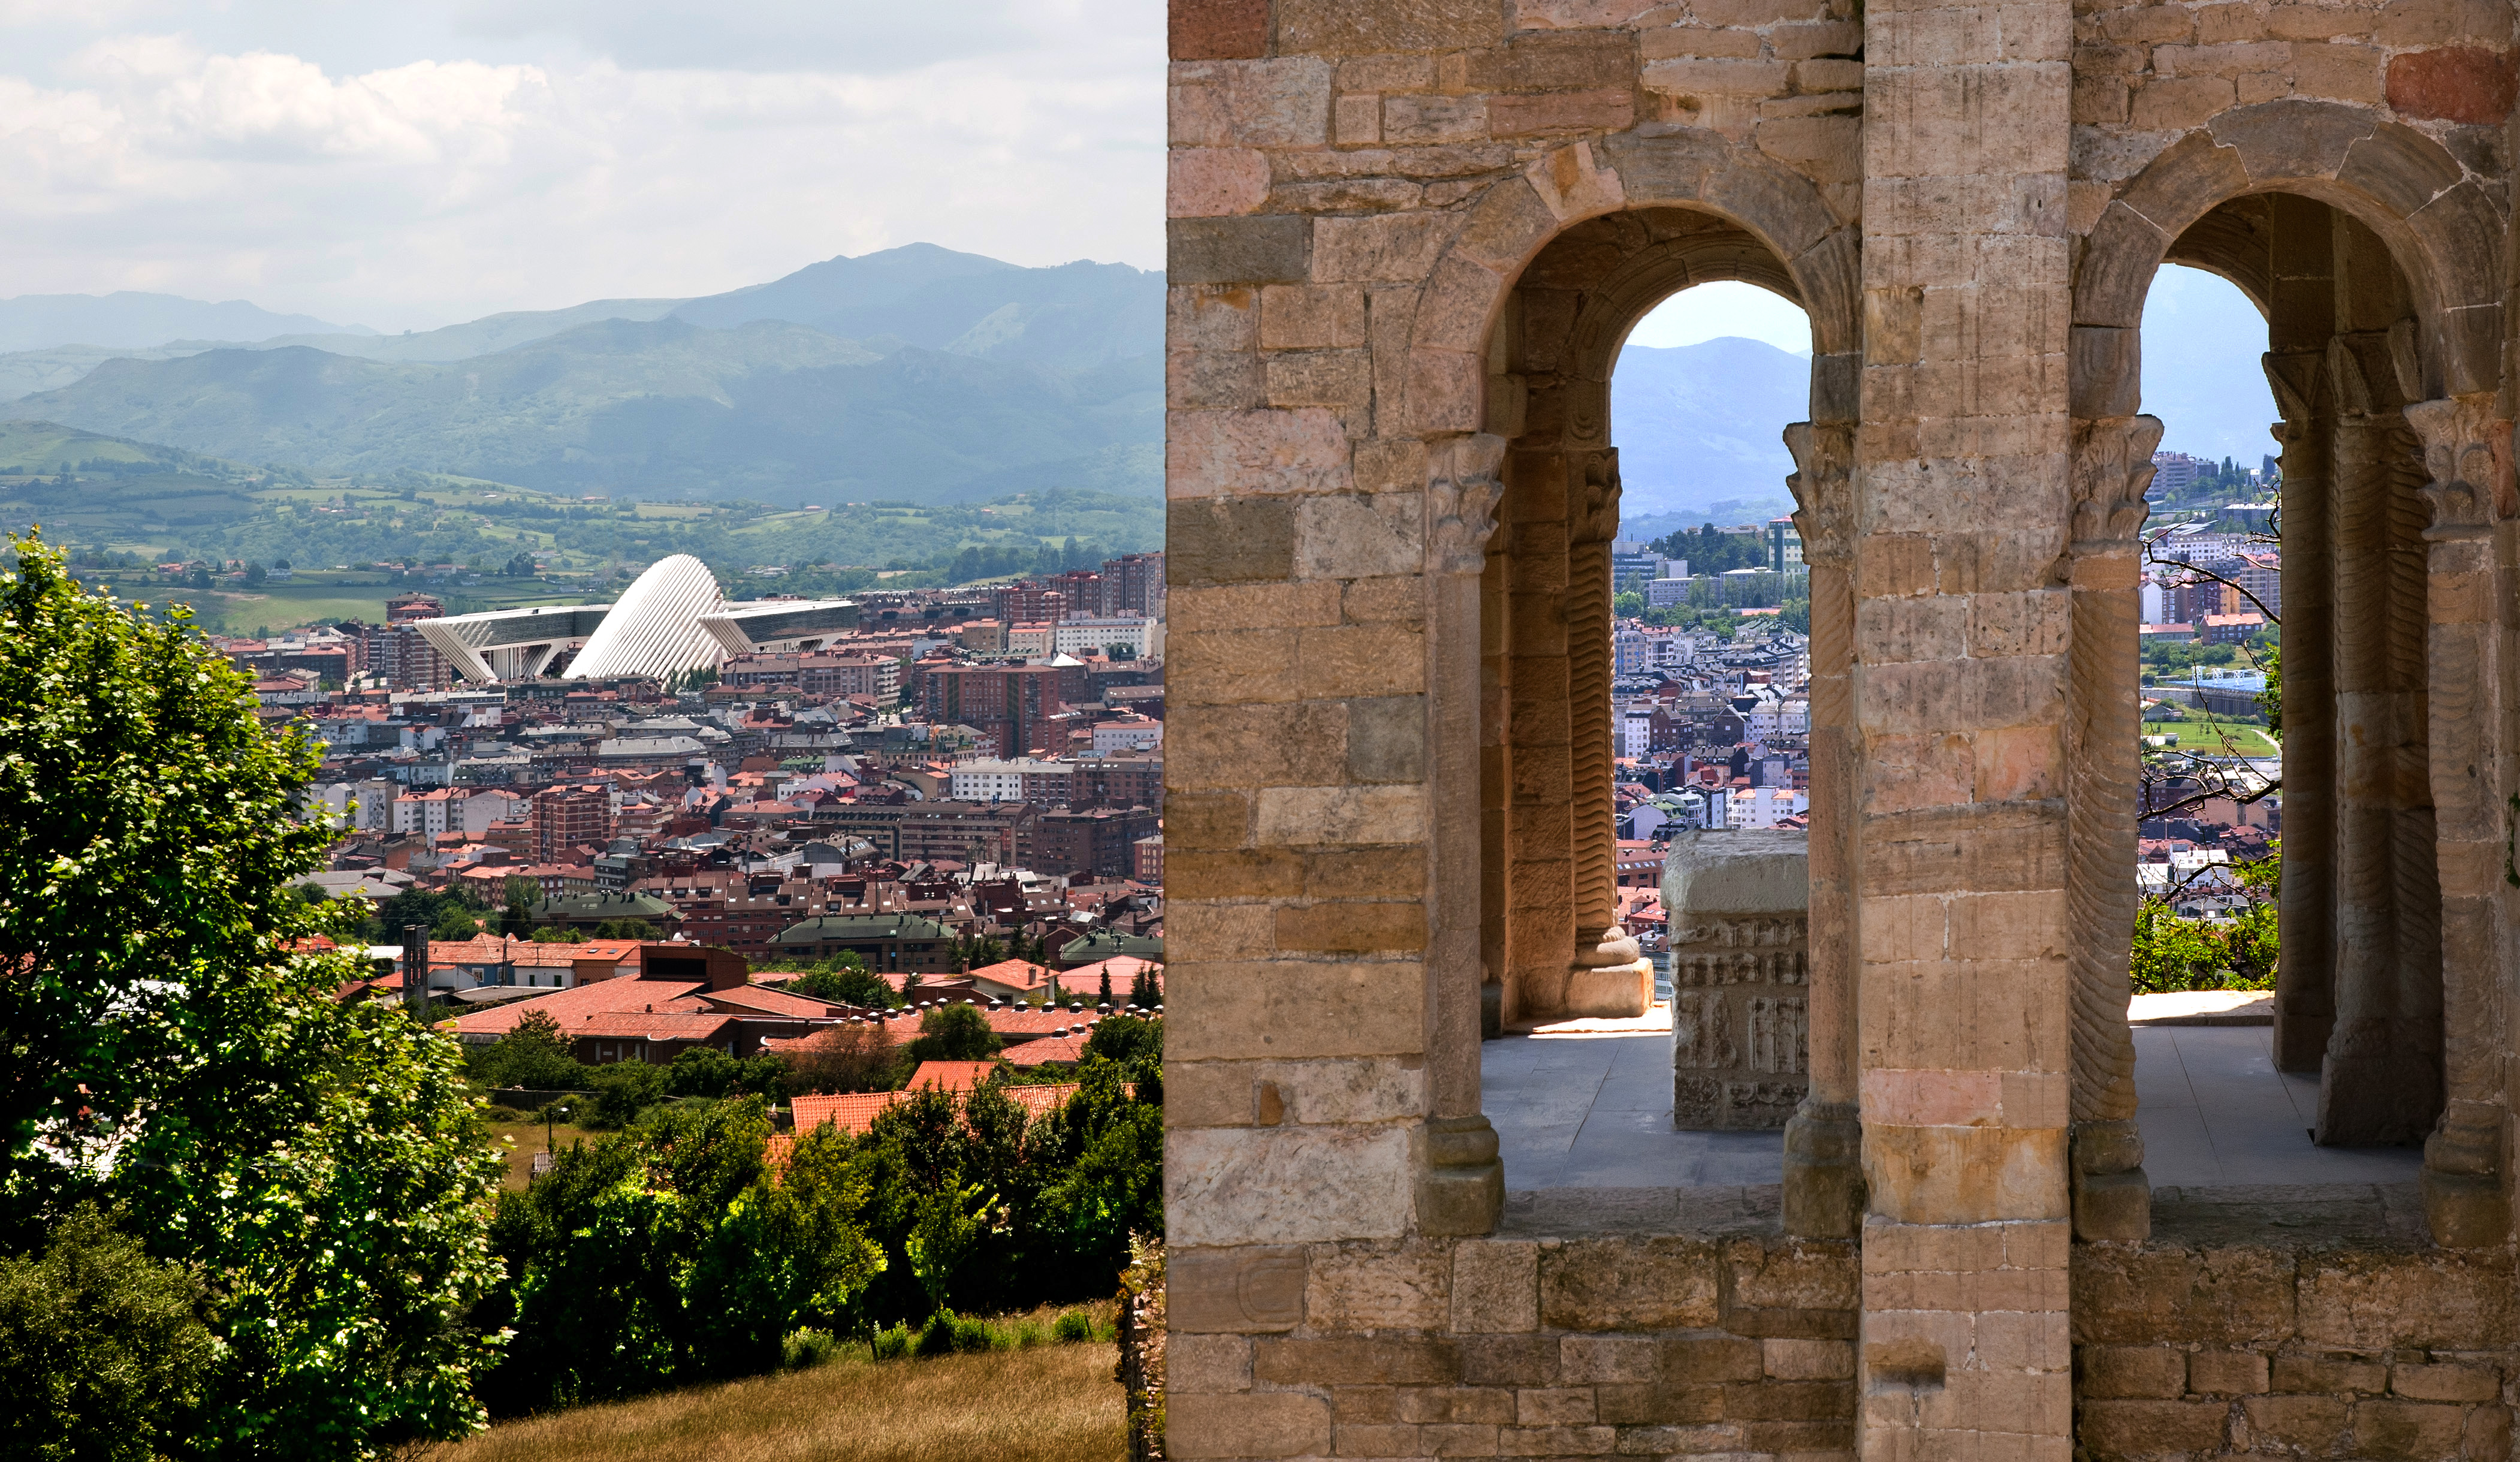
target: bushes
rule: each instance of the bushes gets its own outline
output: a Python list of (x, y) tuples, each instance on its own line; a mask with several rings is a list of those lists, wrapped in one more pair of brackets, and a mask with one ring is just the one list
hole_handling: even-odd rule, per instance
[(54, 1230), (39, 1256), (0, 1259), (0, 1453), (49, 1462), (93, 1458), (115, 1462), (143, 1462), (174, 1448), (173, 1417), (199, 1400), (214, 1355), (214, 1342), (196, 1312), (206, 1292), (194, 1270), (149, 1258), (138, 1239), (117, 1229), (113, 1217), (93, 1204), (81, 1204)]
[(910, 1059), (914, 1064), (931, 1061), (982, 1062), (996, 1055), (1004, 1044), (978, 1009), (972, 1005), (948, 1005), (922, 1016), (921, 1033), (909, 1046)]
[(510, 1031), (487, 1047), (474, 1048), (468, 1057), (469, 1073), (474, 1080), (493, 1087), (518, 1087), (543, 1091), (586, 1089), (591, 1070), (576, 1061), (555, 1019), (545, 1011), (526, 1010)]
[(762, 1095), (778, 1101), (786, 1094), (786, 1069), (777, 1058), (764, 1055), (742, 1060), (710, 1047), (691, 1047), (678, 1054), (666, 1073), (666, 1088), (673, 1096), (717, 1099), (732, 1095)]
[(588, 1083), (596, 1094), (589, 1124), (601, 1128), (623, 1128), (636, 1120), (641, 1112), (665, 1097), (666, 1077), (662, 1069), (635, 1059), (596, 1068)]
[(840, 1026), (821, 1031), (800, 1045), (791, 1046), (780, 1057), (782, 1089), (788, 1095), (883, 1091), (897, 1088), (903, 1075), (900, 1050), (887, 1028), (880, 1025)]
[(1107, 1327), (1101, 1327), (1082, 1309), (1062, 1311), (1047, 1328), (1039, 1318), (1023, 1314), (987, 1320), (941, 1309), (917, 1328), (906, 1322), (876, 1331), (872, 1338), (871, 1352), (876, 1361), (1035, 1348), (1051, 1344), (1085, 1343), (1111, 1338)]
[(530, 1190), (501, 1195), (492, 1246), (507, 1267), (507, 1283), (472, 1318), (482, 1328), (512, 1327), (516, 1335), (482, 1395), (501, 1414), (637, 1394), (674, 1385), (765, 1372), (789, 1362), (798, 1330), (861, 1331), (859, 1297), (885, 1260), (858, 1224), (869, 1194), (845, 1137), (830, 1131), (800, 1135), (776, 1171), (766, 1160), (771, 1125), (764, 1102), (747, 1096), (700, 1108), (667, 1107), (631, 1132), (571, 1147)]

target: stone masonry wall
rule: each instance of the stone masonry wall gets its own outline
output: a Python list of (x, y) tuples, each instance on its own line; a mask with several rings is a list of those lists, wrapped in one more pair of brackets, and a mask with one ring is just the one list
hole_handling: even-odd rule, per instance
[[(2408, 1242), (2235, 1242), (2227, 1233), (2146, 1243), (2077, 1245), (2072, 1259), (2078, 1447), (2092, 1462), (2251, 1455), (2411, 1459), (2508, 1459), (2513, 1455), (2511, 1409), (2520, 1370), (2511, 1255), (2506, 1251), (2444, 1252)], [(2261, 1235), (2292, 1226), (2334, 1230), (2321, 1216), (2260, 1207), (2246, 1219)]]
[(1173, 1253), (1170, 1269), (1169, 1456), (1179, 1459), (1235, 1457), (1719, 1456), (1735, 1461), (1850, 1456), (1853, 1444), (1857, 1265), (1854, 1244), (1791, 1241), (1775, 1235), (1493, 1238)]

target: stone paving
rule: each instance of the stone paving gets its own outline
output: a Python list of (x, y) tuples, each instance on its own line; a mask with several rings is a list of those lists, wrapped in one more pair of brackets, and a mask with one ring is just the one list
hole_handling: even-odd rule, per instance
[[(1671, 1127), (1672, 1080), (1669, 1005), (1659, 1004), (1640, 1021), (1577, 1020), (1484, 1043), (1482, 1054), (1483, 1108), (1500, 1135), (1508, 1192), (1746, 1187), (1778, 1183), (1782, 1172), (1779, 1133), (1677, 1131)], [(2318, 1078), (2273, 1071), (2270, 1026), (2136, 1025), (2139, 1123), (2145, 1140), (2147, 1175), (2156, 1188), (2205, 1189), (2273, 1185), (2400, 1184), (2413, 1182), (2421, 1165), (2420, 1148), (2339, 1149), (2316, 1147), (2308, 1138), (2318, 1100)]]

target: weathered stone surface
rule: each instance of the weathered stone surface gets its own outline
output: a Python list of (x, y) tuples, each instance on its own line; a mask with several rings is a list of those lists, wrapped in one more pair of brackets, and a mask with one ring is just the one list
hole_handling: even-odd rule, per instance
[(1540, 1299), (1543, 1323), (1553, 1328), (1603, 1331), (1711, 1328), (1717, 1320), (1717, 1266), (1715, 1250), (1703, 1241), (1672, 1238), (1630, 1241), (1607, 1240), (1573, 1243), (1543, 1249), (1540, 1258)]
[(1269, 0), (1169, 0), (1169, 52), (1175, 61), (1213, 60), (1263, 56), (1266, 52), (1269, 36)]
[(2402, 53), (2389, 59), (2385, 91), (2388, 104), (2404, 116), (2498, 126), (2511, 110), (2520, 81), (2511, 53), (2473, 47), (2452, 47), (2437, 50)]

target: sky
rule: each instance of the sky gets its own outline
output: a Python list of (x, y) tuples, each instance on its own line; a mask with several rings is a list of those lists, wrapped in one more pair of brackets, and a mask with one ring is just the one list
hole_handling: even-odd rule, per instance
[(961, 0), (951, 5), (791, 0), (0, 0), (0, 182), (13, 206), (0, 295), (145, 291), (228, 299), (393, 332), (596, 298), (697, 296), (767, 281), (821, 259), (924, 241), (1034, 266), (1082, 258), (1162, 267), (1163, 0)]
[[(2167, 264), (2155, 276), (2142, 320), (2142, 409), (2165, 422), (2163, 448), (2254, 468), (2274, 448), (2267, 428), (2277, 416), (2260, 360), (2268, 344), (2264, 317), (2237, 287), (2212, 273)], [(1672, 296), (1638, 324), (1628, 343), (1650, 346), (1684, 346), (1727, 336), (1759, 340), (1790, 353), (1810, 353), (1808, 321), (1800, 307), (1755, 285), (1727, 282), (1697, 286)]]

